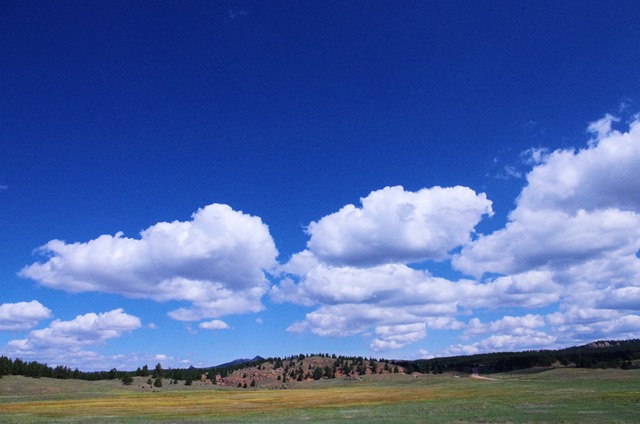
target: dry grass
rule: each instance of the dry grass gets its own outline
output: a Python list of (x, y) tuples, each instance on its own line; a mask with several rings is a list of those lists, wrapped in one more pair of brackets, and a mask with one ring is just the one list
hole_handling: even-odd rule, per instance
[(43, 379), (37, 380), (14, 377), (0, 378), (0, 422), (23, 423), (62, 422), (133, 422), (140, 423), (161, 421), (176, 422), (295, 422), (305, 421), (326, 422), (389, 422), (398, 423), (419, 421), (440, 422), (640, 422), (640, 394), (637, 383), (640, 372), (561, 370), (529, 375), (503, 375), (495, 380), (480, 380), (468, 378), (454, 378), (450, 375), (413, 377), (404, 375), (368, 378), (363, 381), (332, 380), (301, 385), (294, 389), (284, 390), (247, 389), (195, 388), (180, 385), (154, 392), (125, 388), (116, 382), (75, 382)]
[(84, 397), (80, 399), (62, 399), (20, 402), (0, 404), (0, 414), (11, 413), (53, 417), (76, 416), (126, 416), (138, 415), (157, 418), (176, 416), (234, 415), (240, 412), (267, 413), (289, 409), (329, 407), (353, 407), (437, 398), (442, 395), (425, 387), (404, 388), (400, 390), (391, 391), (384, 387), (355, 387), (283, 390), (237, 390), (183, 391), (139, 393), (132, 392), (112, 394), (108, 396)]

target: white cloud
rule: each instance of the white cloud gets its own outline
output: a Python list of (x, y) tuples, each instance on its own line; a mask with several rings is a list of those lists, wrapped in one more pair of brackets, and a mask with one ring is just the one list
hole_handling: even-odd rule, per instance
[(229, 325), (223, 321), (221, 320), (211, 320), (213, 321), (203, 322), (199, 324), (199, 328), (209, 330), (215, 330), (228, 329)]
[[(588, 129), (594, 137), (585, 148), (578, 150), (560, 150), (543, 155), (539, 163), (527, 176), (527, 184), (518, 199), (517, 206), (509, 215), (510, 220), (504, 228), (469, 243), (452, 260), (454, 266), (466, 273), (478, 277), (486, 273), (501, 273), (507, 276), (496, 279), (511, 278), (514, 273), (544, 273), (550, 282), (548, 302), (555, 296), (560, 305), (559, 311), (549, 314), (546, 319), (556, 340), (564, 345), (586, 342), (602, 338), (640, 338), (640, 317), (635, 314), (640, 306), (640, 196), (640, 118), (636, 116), (626, 131), (617, 131), (611, 126), (620, 120), (609, 115), (591, 124)], [(545, 334), (505, 334), (467, 346), (462, 350), (500, 349), (518, 344), (523, 348), (530, 345), (527, 336), (544, 348)], [(488, 325), (472, 320), (465, 334), (474, 335), (488, 329)], [(524, 323), (517, 326), (522, 331), (529, 331)]]
[(120, 232), (114, 236), (104, 235), (88, 242), (68, 244), (59, 240), (52, 240), (40, 249), (49, 257), (45, 262), (32, 264), (21, 271), (20, 275), (37, 281), (43, 285), (72, 292), (94, 291), (119, 294), (129, 297), (150, 299), (161, 302), (173, 300), (189, 302), (192, 306), (169, 313), (174, 319), (195, 320), (235, 313), (255, 312), (263, 309), (261, 298), (269, 288), (264, 273), (274, 267), (278, 252), (266, 226), (259, 218), (235, 211), (226, 205), (213, 204), (194, 212), (191, 221), (183, 222), (178, 221), (158, 223), (141, 232), (139, 239), (127, 238)]
[(589, 124), (587, 130), (595, 136), (591, 143), (596, 143), (600, 140), (607, 137), (611, 134), (612, 130), (612, 124), (621, 120), (607, 113), (604, 117), (597, 121), (595, 121)]
[[(527, 182), (506, 225), (490, 234), (476, 236), (473, 230), (481, 219), (492, 214), (492, 202), (467, 187), (427, 188), (412, 193), (398, 186), (380, 189), (361, 199), (361, 207), (349, 205), (308, 225), (308, 247), (277, 268), (277, 252), (267, 227), (259, 218), (237, 212), (224, 205), (211, 205), (195, 213), (189, 222), (159, 223), (142, 232), (139, 239), (104, 235), (85, 243), (48, 242), (43, 248), (47, 260), (25, 267), (20, 273), (46, 286), (74, 292), (97, 291), (159, 301), (179, 301), (187, 304), (169, 313), (176, 320), (195, 321), (263, 309), (262, 297), (268, 290), (273, 301), (297, 303), (311, 310), (287, 329), (291, 332), (306, 332), (331, 337), (362, 335), (370, 339), (370, 348), (377, 351), (396, 349), (420, 342), (435, 331), (456, 330), (466, 343), (449, 347), (448, 354), (550, 347), (604, 338), (640, 337), (640, 198), (640, 120), (637, 116), (625, 132), (612, 129), (621, 121), (609, 116), (588, 126), (593, 137), (583, 149), (549, 151), (543, 148), (531, 149), (522, 154), (520, 163), (533, 167), (526, 175)], [(26, 339), (9, 342), (16, 353), (71, 346), (91, 358), (81, 347), (117, 336), (118, 330), (102, 333), (87, 330), (82, 338), (78, 320), (66, 332), (57, 320), (48, 329), (32, 331)], [(408, 265), (420, 261), (450, 259), (455, 268), (476, 279), (443, 279)], [(29, 329), (37, 323), (34, 310), (19, 319), (0, 308), (0, 329)], [(490, 310), (496, 314), (508, 308), (509, 315), (484, 323), (472, 316), (477, 310)], [(199, 324), (200, 329), (228, 329), (226, 322), (216, 319)], [(281, 281), (270, 289), (264, 273), (281, 271)], [(519, 167), (508, 171), (517, 176)]]
[(443, 355), (468, 355), (499, 351), (519, 351), (531, 349), (542, 349), (554, 347), (557, 341), (556, 337), (541, 331), (527, 330), (520, 332), (523, 334), (509, 334), (493, 335), (487, 338), (469, 345), (453, 345), (443, 352)]
[(640, 243), (640, 171), (640, 121), (631, 122), (628, 132), (622, 133), (611, 129), (612, 118), (608, 117), (589, 126), (597, 138), (589, 147), (578, 151), (560, 150), (549, 154), (540, 165), (536, 166), (527, 176), (528, 185), (522, 191), (515, 210), (509, 216), (510, 222), (502, 229), (468, 244), (453, 259), (454, 266), (466, 273), (478, 277), (487, 272), (508, 274), (538, 268), (557, 270), (609, 256), (617, 258), (627, 256), (636, 261)]
[[(389, 187), (373, 192), (362, 200), (362, 208), (348, 205), (310, 225), (307, 249), (293, 256), (289, 262), (281, 267), (285, 277), (271, 291), (272, 300), (279, 302), (291, 302), (315, 308), (289, 327), (289, 331), (306, 331), (325, 336), (342, 336), (375, 333), (370, 348), (378, 350), (398, 348), (426, 337), (426, 329), (463, 330), (460, 335), (472, 343), (450, 347), (450, 352), (469, 353), (499, 349), (518, 350), (551, 346), (584, 338), (638, 336), (636, 313), (640, 304), (640, 138), (640, 117), (632, 122), (625, 133), (611, 129), (614, 118), (608, 116), (588, 127), (594, 137), (584, 149), (549, 151), (544, 148), (531, 149), (522, 154), (522, 162), (534, 167), (527, 175), (527, 185), (522, 191), (505, 227), (472, 240), (473, 228), (483, 216), (491, 214), (491, 201), (463, 187), (424, 189), (411, 194), (400, 187)], [(452, 250), (462, 245), (462, 250), (451, 258), (454, 267), (478, 279), (453, 281), (407, 266), (412, 262), (426, 259), (445, 260)], [(458, 319), (479, 309), (530, 309), (543, 307), (560, 308), (560, 312), (546, 315), (525, 312), (522, 316), (507, 316), (487, 324), (472, 318), (466, 326)], [(424, 332), (402, 332), (399, 328), (424, 322)], [(580, 310), (594, 319), (578, 319)]]
[(527, 164), (532, 165), (537, 165), (546, 161), (549, 154), (549, 149), (542, 147), (535, 148), (530, 148), (526, 150), (520, 154), (520, 158)]
[(482, 216), (492, 214), (491, 203), (484, 194), (477, 194), (471, 189), (464, 187), (422, 189), (416, 192), (407, 192), (400, 185), (375, 191), (361, 199), (362, 207), (347, 205), (335, 213), (324, 217), (317, 222), (312, 222), (308, 227), (310, 239), (306, 247), (316, 256), (326, 263), (337, 265), (368, 266), (387, 263), (403, 263), (428, 259), (441, 260), (447, 258), (449, 251), (470, 240), (470, 235)]
[(609, 287), (600, 291), (594, 299), (596, 306), (604, 308), (611, 308), (623, 310), (640, 310), (640, 287), (636, 286), (630, 286), (628, 287), (615, 288)]
[(338, 304), (340, 305), (322, 306), (311, 312), (306, 315), (305, 320), (293, 323), (286, 331), (297, 333), (309, 331), (314, 334), (322, 336), (337, 337), (350, 336), (364, 332), (379, 323), (393, 319), (394, 311), (363, 304)]
[(527, 333), (534, 328), (544, 327), (546, 324), (543, 316), (531, 314), (519, 317), (511, 316), (505, 316), (498, 320), (484, 324), (477, 318), (472, 318), (464, 332), (465, 335), (476, 335), (490, 333), (498, 333), (501, 335), (509, 334), (514, 335), (527, 335), (521, 333)]
[(28, 302), (7, 303), (0, 305), (0, 331), (23, 331), (28, 330), (36, 326), (42, 320), (52, 317), (51, 311), (39, 302), (35, 300)]
[[(312, 268), (303, 273), (299, 282), (287, 279), (272, 288), (271, 294), (274, 301), (300, 303), (308, 306), (319, 305), (315, 310), (306, 314), (305, 319), (290, 326), (288, 330), (292, 332), (310, 332), (318, 335), (335, 337), (362, 334), (373, 328), (392, 328), (417, 322), (426, 323), (428, 328), (443, 330), (459, 330), (465, 325), (454, 317), (480, 308), (494, 308), (517, 307), (533, 308), (546, 306), (558, 301), (563, 288), (551, 280), (549, 273), (538, 271), (503, 277), (485, 282), (469, 280), (452, 281), (431, 276), (428, 272), (412, 269), (405, 265), (388, 264), (370, 268), (334, 267), (314, 262)], [(387, 350), (393, 346), (401, 347), (407, 344), (379, 338), (371, 347), (377, 350)], [(301, 271), (303, 267), (297, 266), (296, 270)]]
[(610, 309), (598, 305), (596, 300), (596, 307), (591, 307), (578, 304), (567, 303), (561, 310), (548, 315), (547, 320), (552, 327), (553, 331), (564, 344), (584, 343), (599, 339), (631, 339), (640, 338), (640, 316), (633, 313), (628, 313), (624, 310)]
[[(363, 209), (348, 206), (310, 226), (308, 249), (292, 256), (289, 262), (280, 268), (285, 277), (270, 290), (272, 301), (296, 303), (316, 308), (287, 329), (292, 332), (310, 332), (318, 335), (335, 337), (369, 333), (373, 328), (376, 335), (369, 346), (375, 350), (397, 349), (424, 338), (427, 328), (442, 330), (459, 330), (465, 325), (454, 317), (472, 312), (476, 308), (519, 307), (542, 307), (558, 301), (561, 288), (547, 271), (533, 271), (501, 277), (483, 282), (463, 279), (456, 281), (435, 277), (427, 271), (414, 269), (394, 260), (400, 258), (405, 261), (446, 256), (448, 251), (468, 241), (475, 225), (482, 215), (491, 213), (491, 203), (483, 196), (461, 187), (425, 189), (415, 193), (407, 193), (399, 186), (374, 192), (362, 201)], [(418, 246), (412, 253), (400, 253), (399, 245)], [(422, 325), (420, 331), (405, 331), (406, 326)], [(377, 261), (368, 265), (361, 255)], [(348, 240), (340, 244), (343, 236)]]
[(483, 237), (464, 247), (461, 253), (452, 260), (454, 266), (467, 273), (478, 277), (487, 272), (507, 274), (526, 271), (540, 267), (562, 268), (575, 263), (582, 263), (590, 259), (600, 257), (608, 251), (619, 255), (633, 255), (640, 246), (640, 215), (633, 212), (607, 209), (590, 212), (579, 210), (574, 214), (553, 210), (539, 210), (526, 215), (520, 211), (522, 219), (509, 222), (505, 228)]
[(613, 208), (630, 211), (638, 211), (640, 207), (640, 200), (637, 195), (640, 185), (640, 118), (631, 122), (627, 132), (612, 130), (611, 126), (613, 119), (605, 118), (589, 126), (596, 133), (596, 137), (589, 147), (578, 150), (558, 150), (548, 155), (543, 163), (533, 169), (528, 176), (528, 185), (523, 190), (518, 201), (518, 208), (511, 214), (514, 220), (520, 219), (520, 211), (524, 212), (548, 209), (560, 210), (571, 213), (583, 208), (588, 211)]
[(448, 355), (465, 355), (497, 351), (519, 351), (530, 349), (552, 348), (558, 342), (558, 337), (550, 334), (544, 330), (547, 324), (544, 316), (535, 314), (528, 314), (523, 316), (505, 316), (500, 319), (487, 323), (483, 323), (477, 318), (471, 318), (463, 333), (463, 339), (490, 334), (490, 336), (471, 344), (450, 346), (443, 354)]
[(138, 317), (127, 314), (121, 309), (116, 309), (111, 311), (99, 314), (93, 313), (78, 316), (74, 319), (69, 321), (54, 320), (47, 328), (32, 331), (23, 339), (15, 339), (8, 342), (6, 347), (10, 354), (23, 358), (31, 357), (49, 359), (47, 362), (62, 363), (60, 358), (72, 358), (69, 363), (76, 363), (83, 357), (92, 357), (98, 355), (94, 352), (84, 350), (86, 346), (102, 344), (110, 339), (119, 337), (126, 332), (132, 331), (141, 327), (141, 322)]
[(409, 344), (414, 343), (426, 337), (426, 323), (414, 323), (412, 324), (408, 324), (388, 326), (388, 325), (376, 327), (375, 332), (377, 337), (371, 341), (370, 347), (375, 351), (384, 351), (401, 348)]

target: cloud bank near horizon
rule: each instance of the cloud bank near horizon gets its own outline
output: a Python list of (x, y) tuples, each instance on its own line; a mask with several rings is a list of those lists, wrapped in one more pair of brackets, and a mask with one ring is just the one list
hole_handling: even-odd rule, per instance
[[(383, 352), (414, 344), (441, 331), (457, 331), (461, 343), (451, 345), (445, 353), (455, 354), (507, 349), (543, 348), (602, 338), (640, 338), (640, 185), (640, 116), (636, 116), (623, 131), (614, 129), (622, 124), (609, 114), (588, 126), (591, 138), (583, 149), (548, 151), (539, 148), (524, 186), (504, 227), (486, 235), (474, 231), (483, 218), (493, 215), (492, 202), (483, 194), (462, 186), (426, 188), (413, 192), (398, 186), (379, 189), (362, 198), (360, 206), (348, 205), (307, 225), (307, 247), (279, 266), (275, 242), (262, 220), (217, 203), (201, 208), (187, 222), (158, 223), (141, 232), (139, 239), (105, 235), (81, 244), (52, 240), (41, 248), (47, 260), (26, 266), (19, 274), (48, 287), (73, 292), (104, 292), (159, 302), (178, 301), (188, 305), (167, 313), (176, 320), (195, 321), (263, 310), (262, 298), (268, 293), (272, 301), (299, 304), (311, 309), (303, 319), (293, 322), (287, 330), (331, 337), (362, 335), (369, 338), (371, 350)], [(0, 330), (27, 331), (52, 313), (37, 301), (0, 305)], [(433, 275), (427, 268), (436, 261), (469, 277), (456, 279)], [(18, 351), (25, 351), (39, 340), (35, 329), (27, 338), (9, 343)], [(221, 320), (211, 320), (199, 323), (201, 329), (217, 330), (230, 328)], [(503, 315), (487, 323), (472, 315), (481, 310)], [(79, 336), (56, 339), (81, 346)], [(49, 332), (59, 331), (60, 324), (50, 324)], [(267, 273), (277, 280), (270, 284)], [(7, 311), (22, 310), (22, 315)]]

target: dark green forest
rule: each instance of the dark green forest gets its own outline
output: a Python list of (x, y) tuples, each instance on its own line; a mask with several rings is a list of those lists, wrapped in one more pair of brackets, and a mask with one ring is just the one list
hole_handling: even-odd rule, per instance
[(576, 346), (558, 350), (535, 350), (519, 352), (501, 352), (408, 361), (396, 361), (395, 363), (405, 368), (407, 372), (431, 373), (440, 373), (446, 371), (488, 373), (506, 372), (527, 369), (536, 367), (569, 366), (583, 368), (614, 368), (629, 369), (639, 367), (632, 362), (640, 358), (640, 339), (623, 341), (599, 341), (580, 346)]

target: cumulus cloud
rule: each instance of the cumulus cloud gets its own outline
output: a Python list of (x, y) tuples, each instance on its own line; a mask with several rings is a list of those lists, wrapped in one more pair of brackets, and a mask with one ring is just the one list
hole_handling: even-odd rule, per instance
[(373, 330), (376, 335), (369, 346), (377, 351), (401, 348), (426, 337), (426, 326), (441, 329), (461, 328), (463, 324), (452, 317), (462, 305), (463, 292), (475, 290), (476, 282), (468, 280), (457, 283), (434, 277), (428, 272), (410, 268), (406, 263), (430, 259), (442, 260), (448, 257), (451, 250), (469, 241), (475, 226), (483, 216), (492, 214), (491, 203), (484, 195), (464, 187), (422, 189), (416, 192), (409, 192), (398, 186), (376, 190), (361, 200), (361, 209), (350, 204), (308, 226), (310, 239), (305, 250), (295, 255), (281, 269), (286, 276), (271, 291), (271, 299), (277, 302), (290, 302), (318, 307), (288, 328), (290, 332), (310, 332), (318, 335), (336, 337), (365, 333)]
[(491, 214), (491, 202), (484, 196), (462, 187), (424, 189), (414, 193), (405, 192), (400, 186), (375, 191), (362, 201), (363, 207), (358, 209), (351, 205), (310, 225), (308, 249), (295, 255), (281, 269), (286, 275), (271, 291), (271, 299), (277, 302), (291, 302), (317, 308), (287, 328), (292, 332), (309, 332), (323, 336), (338, 337), (375, 332), (369, 347), (377, 351), (401, 348), (425, 338), (429, 327), (435, 330), (459, 330), (465, 325), (455, 317), (478, 308), (513, 307), (542, 307), (558, 301), (560, 287), (546, 271), (528, 271), (481, 282), (465, 279), (455, 281), (433, 276), (428, 271), (411, 268), (406, 264), (415, 260), (445, 258), (450, 250), (469, 242), (474, 227), (482, 216)]
[[(544, 148), (531, 149), (522, 154), (522, 163), (532, 167), (526, 176), (527, 181), (505, 226), (489, 234), (474, 236), (474, 227), (482, 217), (491, 215), (491, 201), (464, 187), (425, 189), (411, 193), (400, 187), (387, 187), (361, 199), (362, 207), (350, 205), (309, 225), (307, 248), (282, 266), (283, 279), (270, 290), (273, 301), (294, 302), (314, 309), (289, 327), (289, 331), (336, 337), (358, 334), (374, 334), (370, 346), (374, 351), (400, 348), (426, 338), (427, 330), (458, 330), (468, 344), (452, 346), (447, 353), (455, 354), (507, 349), (512, 350), (550, 347), (560, 343), (584, 342), (600, 337), (640, 337), (636, 312), (640, 306), (640, 187), (640, 117), (636, 117), (624, 132), (612, 129), (621, 121), (608, 115), (587, 128), (593, 137), (583, 149), (550, 151)], [(449, 280), (409, 266), (413, 261), (449, 259), (456, 269), (476, 279)], [(464, 324), (459, 318), (479, 310), (504, 309), (525, 311), (521, 316), (509, 315), (486, 324), (475, 318)], [(558, 311), (545, 315), (529, 311), (536, 308), (553, 308)], [(408, 331), (414, 325), (420, 325), (420, 330)]]
[(41, 351), (50, 352), (79, 351), (85, 346), (100, 344), (110, 339), (119, 337), (126, 332), (132, 331), (141, 327), (141, 322), (138, 317), (127, 314), (121, 309), (117, 309), (100, 314), (92, 313), (77, 316), (75, 319), (68, 321), (55, 320), (46, 328), (31, 331), (25, 339), (17, 339), (9, 341), (7, 347), (19, 357), (31, 356)]
[(533, 349), (552, 348), (558, 342), (558, 337), (546, 331), (547, 323), (544, 316), (536, 314), (529, 314), (522, 316), (505, 316), (500, 319), (487, 323), (483, 323), (477, 318), (472, 318), (467, 325), (463, 332), (462, 339), (482, 337), (487, 334), (491, 335), (470, 344), (459, 344), (451, 346), (443, 353), (450, 355), (468, 355), (496, 351), (517, 351), (525, 349)]
[[(521, 157), (521, 165), (527, 164), (526, 183), (505, 225), (489, 234), (475, 234), (475, 226), (485, 217), (492, 215), (492, 204), (484, 194), (465, 187), (434, 187), (412, 192), (398, 186), (379, 189), (362, 198), (360, 206), (348, 205), (309, 224), (306, 249), (293, 255), (288, 262), (276, 267), (277, 251), (266, 225), (259, 219), (222, 205), (210, 205), (196, 212), (188, 222), (159, 223), (141, 232), (139, 239), (105, 235), (82, 244), (52, 240), (41, 249), (47, 258), (22, 269), (21, 274), (46, 286), (74, 292), (97, 291), (160, 301), (179, 301), (187, 304), (168, 313), (176, 320), (194, 321), (250, 311), (261, 311), (263, 295), (269, 290), (272, 301), (304, 305), (310, 311), (289, 326), (289, 332), (305, 332), (328, 337), (362, 335), (370, 338), (369, 347), (377, 352), (398, 349), (427, 340), (434, 332), (455, 330), (465, 344), (454, 344), (441, 354), (467, 354), (497, 350), (536, 349), (583, 342), (601, 338), (640, 338), (640, 160), (640, 116), (633, 119), (625, 130), (616, 130), (623, 122), (607, 115), (587, 128), (592, 137), (583, 148), (549, 151), (544, 148), (529, 149)], [(65, 332), (59, 323), (44, 330), (32, 331), (27, 338), (10, 342), (14, 352), (26, 352), (57, 345), (82, 346), (106, 340), (109, 333), (86, 332), (94, 337), (79, 337), (80, 319)], [(7, 320), (18, 315), (6, 311), (19, 304), (0, 305), (0, 325), (26, 330), (37, 324), (36, 305), (20, 306), (26, 318)], [(428, 260), (446, 262), (469, 277), (444, 277), (423, 269)], [(485, 323), (472, 315), (479, 310), (509, 314)], [(199, 328), (212, 330), (229, 328), (226, 322), (216, 319), (201, 323)], [(270, 287), (264, 273), (280, 271), (280, 282)], [(45, 347), (45, 336), (52, 341)]]
[(264, 273), (275, 266), (278, 253), (267, 226), (259, 218), (233, 210), (227, 205), (213, 204), (200, 209), (192, 215), (191, 221), (179, 221), (158, 223), (141, 232), (139, 239), (124, 237), (121, 232), (114, 235), (104, 235), (84, 243), (66, 243), (57, 239), (49, 242), (39, 250), (47, 257), (47, 261), (35, 263), (21, 270), (20, 275), (34, 280), (45, 286), (73, 292), (93, 291), (120, 294), (128, 297), (150, 299), (161, 302), (174, 300), (188, 302), (192, 305), (170, 312), (173, 318), (181, 320), (195, 320), (235, 313), (254, 312), (262, 309), (261, 298), (269, 288)]
[(221, 320), (210, 320), (212, 321), (204, 322), (200, 323), (199, 326), (202, 329), (211, 330), (215, 330), (228, 329), (229, 325), (225, 322)]
[(518, 207), (512, 214), (513, 219), (520, 219), (520, 212), (534, 211), (538, 209), (553, 209), (572, 212), (582, 209), (589, 211), (612, 208), (637, 212), (640, 208), (640, 200), (637, 195), (640, 184), (640, 168), (637, 164), (640, 160), (640, 117), (631, 122), (626, 132), (612, 130), (612, 124), (615, 120), (610, 117), (606, 117), (588, 126), (595, 137), (586, 148), (578, 150), (559, 150), (547, 155), (544, 161), (530, 172), (527, 178), (528, 184), (523, 190), (518, 201)]
[(555, 268), (559, 268), (601, 257), (609, 252), (617, 255), (634, 255), (640, 245), (640, 215), (634, 212), (615, 209), (598, 210), (590, 212), (581, 209), (572, 213), (556, 210), (517, 211), (520, 219), (508, 223), (505, 228), (483, 237), (464, 247), (460, 255), (454, 257), (453, 264), (460, 270), (468, 274), (478, 277), (487, 272), (506, 274), (514, 273), (545, 266)]
[(426, 323), (412, 323), (414, 324), (409, 324), (389, 326), (385, 325), (376, 327), (375, 332), (377, 336), (371, 343), (370, 346), (374, 351), (384, 351), (401, 348), (407, 345), (418, 341), (426, 337)]
[[(637, 115), (625, 131), (614, 130), (613, 125), (621, 123), (618, 118), (609, 115), (589, 125), (588, 130), (593, 137), (584, 148), (577, 150), (560, 150), (544, 154), (527, 176), (527, 185), (521, 193), (505, 227), (468, 243), (451, 261), (456, 268), (478, 278), (489, 273), (505, 274), (506, 279), (514, 273), (544, 272), (557, 288), (548, 292), (556, 295), (561, 309), (545, 317), (556, 340), (565, 344), (578, 343), (601, 338), (637, 338), (640, 334), (636, 312), (640, 306), (640, 196), (640, 119)], [(510, 342), (495, 338), (474, 346), (470, 349), (508, 346)], [(466, 330), (467, 334), (487, 327), (473, 325)], [(545, 340), (531, 336), (543, 347)]]
[(547, 320), (551, 326), (554, 333), (566, 344), (601, 339), (622, 339), (637, 338), (640, 333), (640, 316), (636, 313), (625, 310), (603, 308), (594, 301), (595, 307), (588, 306), (581, 304), (567, 302), (559, 311), (549, 314)]
[(52, 317), (51, 311), (39, 302), (35, 300), (28, 302), (7, 303), (0, 305), (0, 331), (23, 331), (28, 330), (36, 326), (42, 320)]
[(361, 199), (362, 207), (347, 205), (337, 212), (310, 223), (307, 230), (310, 236), (307, 246), (312, 253), (326, 263), (338, 265), (365, 266), (384, 263), (403, 263), (428, 259), (442, 260), (447, 258), (449, 251), (468, 241), (474, 228), (483, 216), (492, 214), (491, 203), (484, 194), (478, 194), (466, 187), (453, 187), (449, 188), (435, 187), (414, 192), (405, 191), (400, 185), (375, 191)]
[(530, 349), (542, 349), (554, 347), (557, 340), (558, 339), (554, 336), (541, 331), (526, 330), (520, 332), (524, 334), (505, 334), (493, 335), (472, 344), (466, 345), (460, 344), (451, 346), (443, 352), (443, 355), (468, 355), (499, 351), (520, 351)]
[(467, 244), (453, 259), (453, 265), (465, 273), (478, 277), (487, 272), (507, 274), (542, 267), (558, 269), (585, 263), (605, 257), (627, 257), (637, 262), (637, 253), (640, 248), (640, 181), (640, 120), (634, 120), (626, 133), (611, 129), (613, 118), (608, 116), (588, 127), (596, 137), (587, 147), (577, 151), (559, 150), (551, 153), (527, 175), (527, 185), (523, 190), (505, 228)]
[(465, 335), (474, 335), (490, 333), (524, 335), (534, 328), (544, 327), (546, 324), (543, 316), (531, 314), (518, 317), (510, 316), (506, 316), (498, 320), (486, 324), (481, 322), (477, 317), (470, 320), (468, 325), (464, 332)]
[[(501, 277), (483, 282), (468, 280), (453, 281), (433, 276), (426, 271), (413, 269), (405, 265), (389, 264), (368, 268), (336, 267), (316, 262), (303, 260), (295, 264), (301, 281), (296, 282), (290, 277), (271, 289), (271, 298), (277, 302), (289, 302), (318, 307), (305, 315), (304, 320), (295, 322), (287, 329), (291, 332), (309, 332), (322, 336), (340, 337), (366, 333), (373, 328), (386, 328), (385, 337), (377, 337), (370, 346), (375, 350), (384, 350), (403, 347), (426, 336), (426, 332), (419, 339), (416, 333), (406, 334), (399, 329), (418, 323), (434, 330), (458, 330), (466, 326), (455, 317), (480, 308), (489, 309), (511, 307), (534, 308), (547, 306), (558, 301), (563, 287), (553, 281), (547, 272), (537, 271)], [(302, 272), (301, 262), (311, 266), (306, 272)], [(399, 331), (395, 340), (388, 335), (395, 330)]]

